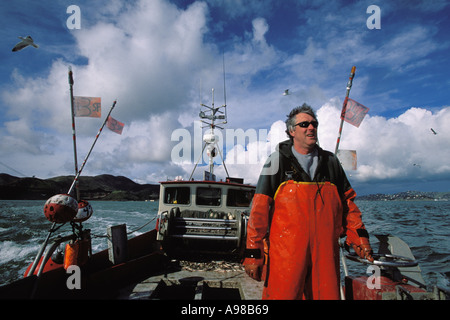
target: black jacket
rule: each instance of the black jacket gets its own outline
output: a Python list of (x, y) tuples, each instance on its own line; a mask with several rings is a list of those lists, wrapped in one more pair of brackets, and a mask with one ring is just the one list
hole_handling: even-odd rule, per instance
[(336, 185), (341, 198), (343, 201), (345, 193), (352, 189), (352, 188), (340, 163), (338, 158), (332, 153), (317, 146), (318, 152), (318, 165), (313, 179), (304, 171), (296, 158), (293, 154), (291, 149), (293, 144), (289, 139), (278, 144), (276, 151), (270, 155), (264, 166), (257, 185), (256, 193), (264, 194), (273, 199), (276, 192), (280, 184), (285, 181), (290, 180), (306, 182), (330, 182)]

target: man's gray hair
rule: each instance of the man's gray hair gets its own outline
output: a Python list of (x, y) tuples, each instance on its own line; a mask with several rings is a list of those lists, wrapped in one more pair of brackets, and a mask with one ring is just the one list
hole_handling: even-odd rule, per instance
[(313, 110), (310, 106), (305, 103), (304, 102), (302, 106), (295, 107), (287, 116), (287, 120), (285, 121), (286, 125), (286, 132), (288, 136), (291, 140), (293, 139), (289, 132), (294, 130), (294, 126), (296, 125), (296, 115), (300, 113), (304, 113), (309, 115), (312, 116), (317, 122), (317, 118)]

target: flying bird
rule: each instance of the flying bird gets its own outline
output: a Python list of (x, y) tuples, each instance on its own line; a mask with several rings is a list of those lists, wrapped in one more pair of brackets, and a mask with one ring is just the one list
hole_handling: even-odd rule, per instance
[(283, 94), (285, 96), (290, 94), (289, 91), (289, 89), (286, 89)]
[(16, 44), (12, 50), (14, 52), (21, 50), (30, 45), (36, 48), (40, 47), (36, 44), (34, 42), (30, 35), (25, 38), (19, 36), (18, 38), (22, 40), (22, 41)]

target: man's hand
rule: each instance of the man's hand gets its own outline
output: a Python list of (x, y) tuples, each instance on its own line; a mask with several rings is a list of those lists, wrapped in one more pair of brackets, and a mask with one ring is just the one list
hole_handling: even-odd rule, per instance
[(373, 263), (374, 259), (372, 256), (373, 251), (368, 240), (362, 240), (360, 245), (351, 244), (354, 250), (358, 256), (364, 259), (364, 258)]
[(254, 279), (254, 280), (261, 281), (261, 266), (257, 265), (244, 265), (245, 271), (250, 277)]

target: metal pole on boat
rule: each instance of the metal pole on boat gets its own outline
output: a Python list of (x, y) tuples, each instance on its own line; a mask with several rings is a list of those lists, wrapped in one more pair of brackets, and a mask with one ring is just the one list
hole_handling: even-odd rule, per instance
[(51, 235), (53, 232), (56, 225), (56, 222), (54, 222), (46, 238), (34, 260), (32, 265), (27, 275), (26, 274), (27, 277), (32, 276), (36, 268), (40, 258), (42, 255), (47, 245)]
[(349, 80), (347, 86), (346, 96), (344, 101), (342, 110), (341, 115), (341, 119), (339, 131), (336, 145), (335, 150), (335, 155), (337, 154), (340, 142), (343, 126), (345, 116), (346, 108), (347, 103), (351, 87), (352, 87), (352, 82), (355, 74), (356, 66), (353, 66), (350, 73)]
[(223, 158), (221, 150), (220, 152), (220, 147), (219, 149), (217, 145), (217, 149), (219, 153), (222, 160), (222, 163), (224, 167), (227, 177), (229, 177), (229, 174), (227, 168), (225, 164), (224, 158)]
[[(343, 106), (341, 113), (341, 119), (338, 136), (335, 149), (335, 154), (336, 156), (339, 148), (339, 146), (342, 132), (345, 116), (347, 103), (351, 87), (352, 87), (352, 82), (355, 75), (356, 66), (353, 66), (350, 73), (349, 80), (347, 86), (346, 96), (344, 101)], [(348, 276), (348, 271), (342, 246), (340, 246), (340, 252), (341, 260), (344, 270), (345, 276)], [(345, 301), (345, 296), (343, 288), (341, 283), (340, 287), (340, 291), (341, 299)]]
[[(50, 258), (53, 253), (60, 244), (65, 241), (69, 240), (73, 238), (72, 234), (71, 236), (67, 236), (57, 239), (49, 249), (43, 257), (37, 273), (36, 275), (37, 277), (36, 281), (34, 283), (32, 291), (30, 298), (34, 299), (42, 273), (47, 262)], [(32, 275), (34, 272), (34, 270), (30, 270)], [(53, 232), (54, 224), (52, 228), (51, 232)], [(50, 232), (49, 235), (46, 241), (48, 242), (48, 239), (50, 235)], [(39, 255), (43, 255), (43, 251), (42, 253)]]
[[(339, 242), (341, 262), (344, 270), (344, 273), (345, 277), (348, 277), (349, 273), (348, 272), (348, 268), (346, 262), (346, 258), (343, 250), (343, 243)], [(342, 283), (340, 285), (340, 290), (341, 300), (345, 300), (345, 296), (344, 289)]]
[[(70, 66), (69, 65), (69, 70), (68, 75), (70, 90), (71, 109), (72, 129), (73, 141), (74, 155), (75, 175), (77, 175), (78, 171), (77, 153), (76, 142), (75, 118), (74, 102), (73, 91), (73, 85), (74, 83), (72, 70)], [(80, 195), (78, 187), (78, 183), (77, 181), (76, 188), (76, 200), (79, 201), (80, 199)]]
[[(211, 134), (214, 138), (214, 128), (215, 114), (217, 109), (214, 108), (214, 88), (212, 88), (212, 118), (211, 129)], [(214, 162), (212, 153), (210, 153), (209, 158), (210, 173), (213, 174), (214, 166)], [(215, 145), (215, 144), (216, 143), (212, 144)]]
[(81, 166), (79, 171), (78, 171), (70, 188), (68, 192), (69, 195), (77, 183), (80, 175), (92, 151), (109, 117), (112, 111), (116, 104), (117, 100), (115, 100), (108, 113), (101, 127), (98, 132), (92, 145)]
[[(74, 81), (73, 80), (73, 75), (71, 67), (69, 65), (68, 78), (70, 88), (71, 110), (72, 124), (73, 142), (74, 150), (75, 172), (75, 178), (73, 183), (68, 192), (69, 196), (73, 190), (73, 188), (76, 184), (78, 175), (79, 177), (78, 168), (77, 157), (76, 144), (75, 117), (74, 107), (73, 88)], [(54, 222), (46, 238), (34, 260), (28, 273), (26, 277), (33, 275), (38, 263), (40, 258), (43, 254), (47, 245), (51, 235), (53, 232), (57, 222)], [(79, 191), (77, 187), (76, 198), (79, 202)]]
[(224, 92), (224, 106), (225, 119), (223, 123), (224, 124), (228, 123), (227, 122), (227, 112), (226, 95), (226, 87), (225, 70), (225, 62), (224, 53), (223, 56), (223, 74)]
[(196, 168), (200, 160), (201, 158), (202, 160), (203, 154), (203, 153), (206, 147), (206, 142), (203, 147), (202, 152), (201, 152), (199, 157), (193, 169), (189, 178), (189, 180), (190, 182), (192, 178)]

